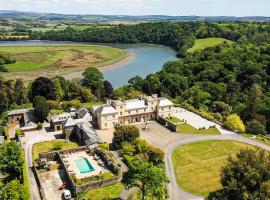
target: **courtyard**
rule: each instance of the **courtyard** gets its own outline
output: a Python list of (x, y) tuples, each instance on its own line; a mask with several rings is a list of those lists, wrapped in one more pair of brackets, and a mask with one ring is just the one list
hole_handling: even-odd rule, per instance
[(59, 187), (62, 186), (65, 181), (64, 173), (63, 170), (54, 170), (52, 171), (48, 171), (40, 172), (39, 175), (41, 186), (43, 188), (44, 194), (46, 199), (62, 199), (62, 196), (63, 190), (59, 190)]

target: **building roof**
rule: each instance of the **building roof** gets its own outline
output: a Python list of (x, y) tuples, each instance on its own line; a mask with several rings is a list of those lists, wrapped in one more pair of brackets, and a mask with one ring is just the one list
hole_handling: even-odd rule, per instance
[(76, 113), (78, 118), (85, 118), (83, 117), (90, 112), (87, 111), (89, 110), (85, 108), (81, 108), (77, 110)]
[(101, 140), (94, 129), (93, 128), (91, 124), (89, 123), (81, 123), (83, 124), (78, 124), (78, 126), (83, 132), (86, 138), (84, 141), (87, 145), (92, 145), (97, 143), (101, 143)]
[(159, 104), (157, 104), (161, 107), (168, 106), (173, 106), (174, 104), (169, 100), (165, 98), (159, 98)]
[(64, 126), (67, 127), (75, 126), (76, 124), (74, 120), (75, 119), (69, 118), (68, 117), (67, 121), (66, 121)]
[(53, 123), (62, 122), (66, 121), (68, 118), (71, 118), (71, 114), (69, 113), (64, 113), (59, 115), (53, 116), (51, 118), (53, 122)]
[(99, 106), (101, 107), (97, 108), (97, 112), (102, 115), (111, 114), (117, 114), (118, 112), (119, 111), (115, 111), (117, 110), (111, 106)]
[(146, 104), (145, 106), (145, 102), (146, 101), (142, 100), (134, 99), (136, 100), (131, 100), (125, 101), (126, 105), (126, 110), (141, 109), (147, 108)]
[(8, 115), (14, 115), (23, 114), (27, 113), (30, 109), (17, 109), (19, 110), (14, 110), (8, 111)]

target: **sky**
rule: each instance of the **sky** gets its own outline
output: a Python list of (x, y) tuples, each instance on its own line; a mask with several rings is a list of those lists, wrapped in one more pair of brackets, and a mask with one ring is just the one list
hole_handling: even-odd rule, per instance
[(270, 0), (0, 0), (0, 10), (9, 10), (30, 11), (69, 14), (93, 14), (116, 15), (161, 15), (184, 16), (194, 15), (203, 16), (270, 16)]

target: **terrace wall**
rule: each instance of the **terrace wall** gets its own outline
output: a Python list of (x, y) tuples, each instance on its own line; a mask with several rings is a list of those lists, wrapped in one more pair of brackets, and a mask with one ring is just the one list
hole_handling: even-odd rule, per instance
[(86, 190), (102, 188), (108, 186), (113, 185), (119, 182), (121, 182), (122, 178), (122, 172), (121, 168), (117, 165), (117, 161), (114, 157), (110, 152), (106, 152), (102, 150), (96, 148), (93, 153), (94, 153), (100, 157), (105, 164), (109, 169), (111, 171), (115, 174), (115, 176), (109, 179), (92, 182), (81, 185), (76, 185), (76, 184), (69, 173), (62, 158), (62, 155), (67, 155), (71, 153), (74, 153), (84, 151), (89, 151), (88, 147), (87, 146), (83, 146), (78, 148), (58, 151), (54, 151), (46, 153), (41, 153), (38, 158), (45, 158), (49, 161), (56, 160), (60, 162), (63, 168), (66, 180), (73, 196), (75, 196), (78, 192)]

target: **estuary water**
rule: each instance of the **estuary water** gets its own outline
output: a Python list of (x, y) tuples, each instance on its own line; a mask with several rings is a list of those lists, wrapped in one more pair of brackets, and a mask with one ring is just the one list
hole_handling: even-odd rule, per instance
[[(163, 65), (168, 61), (177, 60), (176, 53), (174, 50), (168, 47), (159, 45), (139, 44), (110, 44), (104, 43), (100, 44), (94, 43), (80, 43), (81, 44), (110, 46), (113, 47), (123, 49), (131, 54), (132, 54), (132, 59), (118, 67), (110, 69), (104, 72), (104, 76), (105, 80), (107, 80), (112, 83), (113, 87), (116, 88), (120, 87), (127, 83), (129, 79), (137, 75), (138, 75), (144, 78), (149, 74), (156, 72), (161, 70)], [(45, 41), (3, 41), (5, 42), (0, 42), (0, 46), (20, 46), (43, 45), (54, 45), (73, 44), (77, 44), (79, 43), (72, 42)]]

